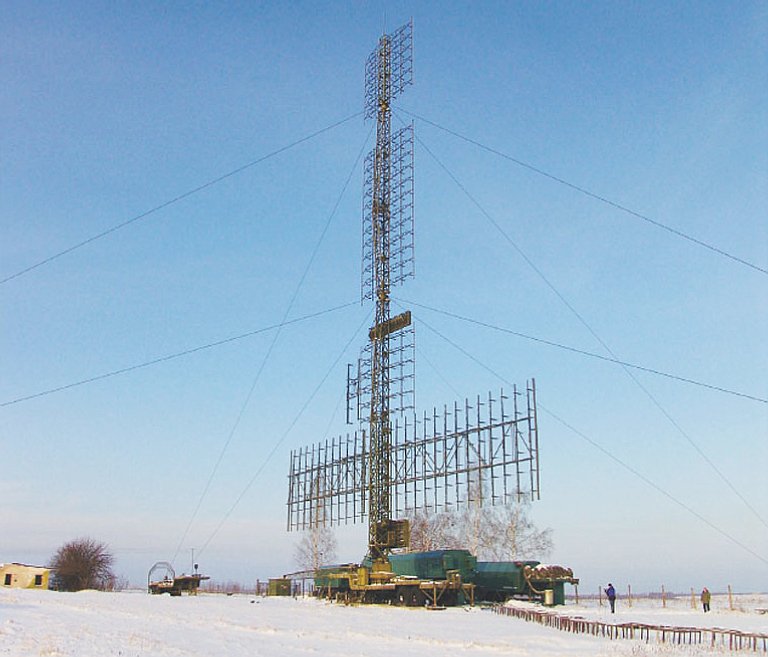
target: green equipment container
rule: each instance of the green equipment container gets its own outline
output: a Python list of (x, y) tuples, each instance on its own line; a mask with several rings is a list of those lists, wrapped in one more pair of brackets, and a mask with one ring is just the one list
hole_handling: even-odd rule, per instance
[(349, 580), (356, 568), (355, 566), (347, 564), (348, 565), (330, 566), (315, 570), (314, 583), (316, 589), (331, 589), (341, 591), (345, 591), (349, 590)]
[(552, 586), (553, 594), (553, 605), (565, 605), (565, 593), (564, 582), (560, 581), (561, 582), (554, 582)]
[(446, 580), (448, 571), (458, 571), (463, 582), (472, 582), (475, 575), (477, 560), (468, 550), (455, 549), (453, 550), (439, 550), (423, 552), (415, 552), (399, 554), (391, 554), (388, 558), (394, 574), (402, 576), (413, 577), (425, 580)]
[(287, 578), (270, 578), (268, 585), (268, 596), (291, 596), (291, 580)]
[(524, 566), (528, 565), (534, 567), (540, 563), (536, 561), (501, 561), (499, 562), (478, 562), (474, 582), (478, 588), (496, 591), (505, 591), (508, 595), (525, 594), (529, 591), (523, 575)]

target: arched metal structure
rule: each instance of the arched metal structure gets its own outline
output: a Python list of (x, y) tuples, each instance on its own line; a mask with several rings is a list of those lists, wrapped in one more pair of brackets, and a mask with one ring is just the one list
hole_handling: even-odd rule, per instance
[(166, 561), (158, 561), (149, 569), (147, 578), (148, 584), (148, 592), (152, 592), (150, 585), (152, 581), (152, 577), (154, 573), (161, 570), (165, 570), (164, 578), (172, 582), (175, 578), (175, 571), (170, 563)]

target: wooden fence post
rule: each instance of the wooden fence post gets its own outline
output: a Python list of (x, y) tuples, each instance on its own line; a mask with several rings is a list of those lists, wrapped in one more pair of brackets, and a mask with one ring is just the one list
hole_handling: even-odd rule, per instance
[(628, 605), (631, 609), (632, 605), (632, 602), (631, 585), (628, 584), (627, 588), (628, 590)]
[(690, 604), (692, 609), (696, 609), (696, 605), (694, 588), (692, 586), (691, 588), (691, 600)]
[(662, 583), (661, 588), (662, 605), (665, 609), (666, 607), (666, 594), (664, 585)]
[(732, 612), (734, 608), (733, 605), (732, 588), (730, 584), (728, 586), (729, 608)]
[(603, 606), (602, 591), (602, 586), (599, 586), (598, 591), (599, 602), (599, 606), (601, 607)]

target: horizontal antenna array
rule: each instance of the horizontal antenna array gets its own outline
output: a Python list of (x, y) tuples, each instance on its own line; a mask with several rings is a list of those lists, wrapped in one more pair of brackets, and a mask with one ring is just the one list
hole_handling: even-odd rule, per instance
[[(538, 439), (535, 382), (531, 381), (521, 393), (515, 387), (511, 395), (500, 394), (458, 404), (393, 423), (390, 453), (390, 494), (395, 515), (420, 510), (440, 512), (476, 504), (506, 504), (524, 495), (539, 499)], [(366, 514), (368, 446), (363, 430), (291, 453), (289, 477), (288, 526), (289, 530), (362, 521)]]

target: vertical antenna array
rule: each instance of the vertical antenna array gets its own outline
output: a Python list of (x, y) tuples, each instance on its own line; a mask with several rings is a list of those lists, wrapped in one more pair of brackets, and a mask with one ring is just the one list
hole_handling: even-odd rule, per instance
[(391, 317), (390, 290), (414, 275), (414, 190), (413, 125), (391, 132), (391, 104), (413, 80), (412, 57), (412, 22), (388, 35), (384, 33), (365, 64), (365, 117), (376, 119), (376, 146), (367, 156), (364, 164), (361, 300), (375, 303), (375, 322), (356, 364), (347, 366), (347, 424), (360, 423), (356, 433), (290, 452), (288, 530), (310, 529), (323, 525), (353, 522), (369, 517), (368, 552), (373, 560), (382, 558), (394, 548), (408, 547), (407, 521), (393, 518), (420, 510), (438, 512), (470, 505), (509, 503), (525, 494), (539, 498), (539, 461), (535, 382), (531, 380), (522, 393), (515, 388), (511, 395), (488, 396), (418, 417), (415, 411), (415, 342), (410, 310)]
[(412, 131), (402, 130), (393, 137), (391, 127), (391, 103), (412, 81), (412, 24), (408, 23), (390, 35), (384, 34), (366, 62), (365, 116), (376, 119), (376, 147), (366, 160), (364, 198), (363, 299), (372, 297), (375, 304), (375, 323), (370, 332), (370, 382), (368, 478), (369, 552), (373, 559), (384, 557), (391, 546), (390, 522), (392, 517), (391, 484), (392, 453), (391, 394), (391, 364), (403, 365), (398, 356), (403, 354), (391, 351), (391, 335), (405, 326), (404, 316), (393, 319), (390, 313), (390, 289), (413, 273), (413, 178)]

